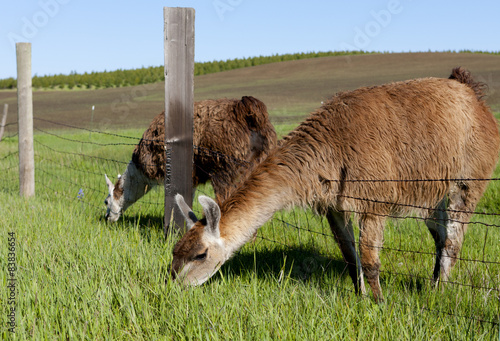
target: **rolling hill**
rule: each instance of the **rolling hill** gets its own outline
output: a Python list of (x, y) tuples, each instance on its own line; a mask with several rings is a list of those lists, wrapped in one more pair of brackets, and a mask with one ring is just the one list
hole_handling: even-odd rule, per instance
[[(476, 79), (487, 83), (489, 87), (487, 101), (494, 111), (500, 111), (500, 55), (465, 53), (395, 53), (329, 57), (289, 61), (263, 65), (204, 75), (195, 77), (195, 100), (252, 95), (262, 100), (267, 105), (273, 121), (299, 122), (303, 117), (320, 105), (321, 101), (340, 91), (350, 90), (355, 88), (420, 77), (448, 77), (452, 68), (458, 66), (464, 66), (472, 72)], [(94, 128), (105, 129), (146, 127), (154, 116), (163, 109), (164, 82), (136, 86), (93, 90), (57, 90), (35, 91), (33, 95), (34, 105), (34, 117), (80, 127), (90, 127), (91, 109), (95, 104)], [(14, 90), (1, 90), (0, 95), (0, 106), (9, 103), (9, 114), (8, 123), (17, 120), (17, 96)], [(42, 127), (47, 123), (36, 120), (34, 125)]]

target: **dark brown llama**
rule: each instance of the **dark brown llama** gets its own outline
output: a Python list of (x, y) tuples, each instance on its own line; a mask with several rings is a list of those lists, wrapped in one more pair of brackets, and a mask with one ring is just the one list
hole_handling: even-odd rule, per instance
[[(270, 121), (265, 104), (253, 97), (245, 96), (240, 99), (231, 99), (206, 100), (194, 103), (194, 155), (193, 182), (194, 186), (211, 180), (217, 199), (221, 202), (227, 197), (229, 192), (239, 178), (249, 169), (251, 164), (261, 160), (270, 150), (276, 146), (276, 134), (273, 126)], [(126, 171), (114, 185), (105, 175), (109, 193), (105, 201), (107, 208), (106, 218), (110, 221), (115, 221), (120, 217), (121, 213), (156, 185), (163, 183), (166, 167), (164, 141), (164, 112), (155, 117), (134, 150)]]
[[(248, 178), (220, 206), (210, 198), (203, 196), (199, 198), (206, 218), (198, 221), (179, 194), (176, 198), (190, 228), (174, 248), (171, 275), (183, 283), (196, 285), (204, 282), (269, 219), (279, 210), (297, 205), (313, 207), (317, 213), (326, 215), (335, 239), (339, 245), (357, 293), (365, 293), (364, 276), (368, 281), (376, 301), (384, 300), (379, 281), (379, 251), (382, 246), (385, 219), (389, 216), (405, 216), (411, 211), (423, 216), (436, 245), (436, 260), (433, 280), (447, 280), (459, 254), (470, 218), (487, 185), (487, 181), (476, 181), (472, 179), (488, 179), (493, 172), (499, 153), (500, 139), (496, 120), (482, 99), (482, 85), (473, 81), (468, 71), (456, 67), (449, 79), (424, 78), (359, 89), (338, 94), (326, 102), (293, 131), (250, 173)], [(358, 258), (351, 220), (351, 212), (355, 212), (360, 229)]]

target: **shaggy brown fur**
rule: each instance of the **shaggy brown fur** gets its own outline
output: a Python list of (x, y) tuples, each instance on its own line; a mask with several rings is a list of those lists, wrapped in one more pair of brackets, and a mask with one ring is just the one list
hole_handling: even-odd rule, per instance
[[(482, 100), (481, 84), (474, 82), (469, 73), (458, 67), (448, 79), (425, 78), (360, 89), (338, 94), (325, 103), (285, 138), (220, 207), (221, 215), (218, 231), (225, 252), (231, 254), (247, 242), (258, 228), (278, 210), (296, 205), (309, 206), (326, 215), (335, 238), (341, 249), (357, 292), (364, 292), (364, 275), (367, 279), (376, 300), (383, 300), (379, 279), (380, 262), (378, 252), (382, 246), (384, 223), (387, 216), (405, 215), (414, 210), (424, 217), (436, 244), (436, 264), (433, 278), (447, 280), (451, 268), (457, 259), (470, 218), (487, 185), (487, 181), (473, 181), (491, 177), (498, 157), (500, 142), (497, 124), (489, 109)], [(184, 243), (196, 245), (206, 240), (204, 229), (195, 227), (204, 223), (198, 221), (193, 228), (198, 234), (198, 240), (191, 235), (188, 240), (181, 239), (174, 250), (190, 250)], [(359, 250), (360, 258), (356, 254), (355, 242), (350, 216), (354, 211), (360, 226)], [(174, 252), (175, 273), (179, 273), (191, 256)], [(195, 264), (182, 273), (189, 282), (196, 283), (189, 275), (203, 265)]]
[[(253, 97), (245, 96), (240, 100), (232, 99), (206, 100), (194, 103), (194, 158), (193, 181), (194, 187), (211, 179), (217, 198), (222, 201), (226, 197), (229, 190), (241, 174), (245, 172), (253, 162), (258, 161), (276, 146), (276, 133), (270, 121), (265, 104)], [(165, 177), (164, 112), (155, 117), (135, 148), (132, 157), (132, 161), (149, 179), (161, 180)]]

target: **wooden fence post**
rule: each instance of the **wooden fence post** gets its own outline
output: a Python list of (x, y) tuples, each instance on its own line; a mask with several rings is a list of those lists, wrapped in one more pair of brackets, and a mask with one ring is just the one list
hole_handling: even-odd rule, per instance
[(17, 86), (18, 102), (19, 156), (19, 169), (20, 195), (27, 198), (35, 195), (35, 180), (34, 159), (33, 136), (33, 117), (31, 59), (31, 43), (16, 43), (17, 67)]
[(191, 8), (173, 8), (165, 7), (164, 11), (165, 65), (165, 141), (166, 163), (165, 190), (165, 212), (164, 231), (166, 236), (169, 228), (173, 227), (178, 230), (185, 230), (184, 219), (176, 204), (174, 197), (178, 193), (184, 196), (186, 202), (190, 202), (193, 197), (192, 179), (193, 165), (193, 122), (194, 100), (194, 21), (195, 11)]
[(4, 105), (2, 120), (0, 126), (0, 142), (1, 142), (4, 132), (4, 130), (6, 122), (8, 111), (8, 105), (6, 102)]

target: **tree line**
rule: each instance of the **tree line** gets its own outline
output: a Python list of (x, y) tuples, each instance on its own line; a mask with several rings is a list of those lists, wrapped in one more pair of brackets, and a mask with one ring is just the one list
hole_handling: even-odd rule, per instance
[[(93, 89), (119, 87), (130, 86), (153, 83), (164, 80), (164, 66), (158, 66), (156, 67), (146, 67), (130, 70), (121, 70), (85, 73), (81, 74), (73, 72), (68, 75), (59, 74), (55, 75), (39, 76), (35, 75), (32, 80), (32, 87), (40, 89)], [(339, 56), (377, 53), (376, 52), (358, 51), (329, 51), (327, 52), (314, 52), (287, 54), (230, 59), (224, 61), (196, 62), (194, 72), (195, 76), (266, 64), (278, 62), (332, 56)], [(14, 78), (0, 79), (0, 89), (13, 89), (17, 87), (17, 80)], [(459, 52), (472, 53), (487, 53), (500, 54), (500, 52), (487, 52), (463, 50)]]
[[(164, 80), (164, 66), (155, 66), (128, 70), (121, 70), (85, 73), (81, 74), (72, 71), (68, 76), (63, 74), (40, 76), (35, 75), (32, 80), (32, 87), (42, 89), (93, 89), (117, 87), (131, 86), (158, 82)], [(314, 52), (252, 57), (231, 59), (223, 61), (196, 62), (194, 72), (195, 76), (266, 64), (271, 63), (284, 61), (331, 56), (361, 54), (372, 53), (361, 51), (351, 51), (349, 52)], [(14, 78), (0, 79), (0, 89), (13, 89), (17, 87), (17, 80)]]

